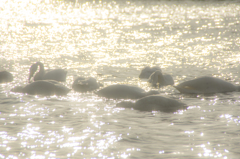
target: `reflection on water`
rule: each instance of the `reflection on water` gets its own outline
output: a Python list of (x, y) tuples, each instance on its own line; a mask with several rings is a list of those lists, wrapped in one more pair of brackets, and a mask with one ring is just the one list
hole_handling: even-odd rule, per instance
[(203, 95), (187, 95), (181, 94), (171, 86), (165, 87), (159, 89), (162, 95), (178, 99), (190, 106), (187, 111), (172, 114), (157, 112), (142, 112), (131, 109), (115, 108), (116, 103), (122, 100), (108, 100), (97, 96), (93, 93), (79, 93), (72, 91), (66, 96), (62, 97), (54, 96), (48, 97), (27, 95), (9, 92), (16, 85), (27, 84), (30, 65), (38, 61), (43, 62), (46, 69), (63, 68), (68, 70), (67, 81), (63, 84), (71, 88), (74, 79), (78, 76), (91, 76), (96, 78), (105, 86), (117, 83), (136, 85), (147, 91), (151, 89), (146, 80), (142, 80), (138, 78), (140, 71), (144, 66), (160, 66), (164, 72), (171, 74), (176, 84), (199, 76), (208, 75), (224, 79), (239, 86), (239, 76), (240, 19), (239, 15), (240, 3), (232, 1), (147, 1), (83, 1), (74, 4), (62, 1), (44, 1), (40, 0), (32, 1), (6, 0), (0, 2), (1, 17), (0, 24), (0, 70), (7, 70), (13, 74), (14, 82), (0, 85), (0, 139), (0, 158), (133, 158), (211, 158), (238, 158), (239, 154), (239, 92), (234, 92), (207, 96)]

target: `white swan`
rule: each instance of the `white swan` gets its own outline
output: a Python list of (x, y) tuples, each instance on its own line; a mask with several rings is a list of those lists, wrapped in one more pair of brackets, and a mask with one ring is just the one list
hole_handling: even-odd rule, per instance
[(191, 80), (181, 83), (176, 86), (174, 86), (179, 92), (184, 93), (203, 94), (221, 93), (228, 92), (238, 91), (239, 90), (239, 86), (236, 86), (230, 83), (219, 78), (207, 76), (202, 76), (204, 77), (201, 77)]
[(26, 85), (27, 86), (21, 87), (23, 86), (17, 86), (10, 90), (13, 92), (26, 93), (32, 95), (43, 95), (47, 96), (56, 95), (66, 95), (71, 89), (68, 88), (56, 81), (52, 80), (39, 80), (41, 81), (36, 81)]
[(149, 80), (148, 78), (148, 82), (152, 84), (153, 86), (157, 86), (158, 85), (159, 87), (164, 86), (170, 85), (174, 85), (174, 81), (171, 75), (163, 73), (160, 71), (158, 70), (156, 71), (150, 75)]
[[(65, 82), (66, 80), (67, 71), (62, 69), (57, 69), (46, 71), (45, 72), (43, 63), (39, 62), (37, 62), (30, 67), (29, 80), (29, 82), (34, 75), (34, 80), (34, 81), (43, 80), (57, 80), (55, 81)], [(37, 71), (38, 67), (39, 65), (39, 73), (38, 71), (35, 75), (33, 74)]]
[(159, 94), (159, 92), (154, 90), (147, 92), (144, 90), (138, 87), (134, 86), (127, 85), (121, 84), (117, 84), (115, 85), (111, 85), (101, 89), (99, 91), (95, 92), (98, 96), (109, 98), (118, 99), (135, 99), (142, 98), (142, 97), (155, 94)]
[(98, 83), (96, 79), (92, 77), (84, 78), (86, 77), (79, 77), (75, 79), (72, 85), (73, 90), (77, 92), (85, 92), (92, 91), (97, 89), (101, 86), (103, 86), (99, 83)]
[(158, 95), (150, 95), (137, 100), (135, 103), (128, 101), (123, 101), (117, 104), (116, 106), (119, 107), (129, 108), (133, 108), (137, 110), (144, 111), (154, 111), (169, 112), (175, 112), (178, 110), (182, 110), (187, 108), (186, 104), (183, 103), (177, 100), (168, 98)]
[(145, 67), (141, 70), (141, 74), (140, 72), (139, 78), (144, 79), (148, 79), (152, 73), (158, 70), (161, 71), (160, 67), (156, 66), (152, 67), (147, 66)]
[(10, 72), (6, 71), (0, 71), (0, 83), (5, 83), (13, 81), (13, 76)]

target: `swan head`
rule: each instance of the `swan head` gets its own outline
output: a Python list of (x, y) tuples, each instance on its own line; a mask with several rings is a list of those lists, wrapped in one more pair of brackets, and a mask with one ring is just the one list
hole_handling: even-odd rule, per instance
[(153, 84), (154, 84), (161, 83), (159, 84), (164, 83), (164, 80), (162, 72), (160, 70), (156, 70), (158, 71), (153, 72), (150, 76), (148, 81)]
[(148, 81), (153, 87), (159, 87), (159, 88), (163, 86), (169, 85), (173, 85), (174, 83), (173, 79), (172, 79), (171, 75), (165, 74), (163, 74), (160, 70), (156, 70), (158, 71), (153, 72), (149, 78)]
[[(28, 80), (29, 80), (29, 83), (31, 79), (34, 76), (34, 80), (42, 80), (42, 77), (44, 75), (45, 71), (44, 71), (44, 66), (43, 63), (40, 62), (37, 62), (34, 64), (31, 65), (29, 72), (31, 72), (29, 73), (29, 79)], [(37, 71), (38, 68), (38, 65), (40, 69), (39, 69), (39, 72), (35, 74), (36, 71)], [(35, 77), (34, 74), (35, 74)]]
[(149, 78), (152, 73), (158, 70), (161, 71), (160, 67), (156, 66), (152, 67), (152, 68), (148, 66), (146, 67), (144, 67), (141, 71), (140, 76), (139, 74), (139, 78), (147, 78), (145, 79)]

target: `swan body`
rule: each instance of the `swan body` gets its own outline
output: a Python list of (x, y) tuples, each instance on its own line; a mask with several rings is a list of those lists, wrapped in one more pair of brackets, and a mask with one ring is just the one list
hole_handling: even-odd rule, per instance
[(98, 94), (96, 95), (103, 97), (117, 99), (136, 99), (141, 98), (145, 96), (156, 94), (160, 94), (159, 93), (158, 91), (151, 91), (147, 92), (144, 90), (138, 87), (134, 86), (127, 85), (121, 84), (117, 84), (115, 85), (111, 85), (101, 89), (95, 93)]
[(171, 75), (167, 74), (164, 74), (160, 71), (158, 70), (156, 71), (150, 75), (149, 80), (148, 78), (148, 82), (152, 84), (154, 86), (160, 85), (159, 86), (159, 87), (161, 86), (174, 85), (174, 81)]
[(92, 77), (84, 78), (86, 77), (79, 77), (75, 79), (72, 85), (73, 90), (77, 92), (85, 92), (92, 91), (98, 89), (101, 85), (102, 84), (98, 83), (96, 79)]
[(60, 95), (66, 95), (71, 89), (68, 88), (56, 81), (52, 80), (39, 80), (41, 81), (36, 81), (26, 85), (26, 86), (23, 87), (21, 86), (14, 87), (11, 91), (13, 92), (26, 93), (32, 95), (43, 95), (47, 96), (56, 95), (62, 96)]
[(161, 71), (160, 67), (156, 66), (152, 67), (147, 66), (145, 67), (141, 70), (141, 72), (139, 76), (140, 79), (148, 79), (152, 73), (153, 73), (158, 70), (159, 71)]
[[(65, 82), (66, 80), (67, 71), (63, 69), (57, 69), (46, 71), (45, 72), (43, 63), (39, 62), (34, 63), (36, 64), (31, 65), (29, 73), (29, 82), (33, 76), (34, 81), (43, 80), (55, 80), (61, 82)], [(39, 73), (38, 71), (35, 75), (36, 70), (37, 71), (39, 65)]]
[(147, 111), (158, 111), (171, 113), (169, 112), (175, 112), (178, 110), (182, 110), (187, 108), (187, 106), (183, 103), (177, 100), (168, 98), (158, 95), (150, 95), (137, 100), (135, 103), (128, 101), (123, 101), (117, 104), (117, 107), (132, 108), (136, 109), (134, 110)]
[(174, 86), (179, 92), (184, 93), (203, 94), (221, 93), (228, 92), (238, 91), (239, 90), (239, 86), (236, 86), (230, 83), (219, 78), (207, 76), (203, 76), (192, 80), (186, 81), (177, 85), (178, 86)]
[(10, 72), (6, 71), (0, 71), (0, 83), (5, 83), (13, 81), (13, 76)]

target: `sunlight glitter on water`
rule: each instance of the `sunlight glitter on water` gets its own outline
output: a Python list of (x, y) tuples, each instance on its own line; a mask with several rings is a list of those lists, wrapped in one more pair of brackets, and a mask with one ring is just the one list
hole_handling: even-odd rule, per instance
[[(2, 127), (1, 136), (3, 143), (0, 147), (2, 157), (27, 157), (51, 158), (77, 157), (90, 158), (94, 157), (107, 158), (159, 158), (159, 154), (164, 158), (184, 158), (211, 157), (220, 158), (224, 157), (233, 158), (237, 152), (234, 148), (239, 146), (238, 141), (238, 132), (239, 118), (237, 112), (239, 100), (239, 94), (227, 95), (217, 95), (210, 98), (202, 96), (192, 97), (181, 95), (171, 87), (161, 88), (161, 94), (173, 96), (192, 106), (186, 111), (167, 115), (160, 112), (142, 113), (132, 109), (114, 108), (118, 100), (107, 100), (90, 93), (84, 94), (71, 91), (66, 98), (54, 96), (49, 97), (31, 96), (8, 92), (15, 84), (20, 85), (26, 84), (30, 65), (37, 61), (43, 61), (47, 68), (65, 68), (69, 71), (66, 84), (70, 88), (75, 77), (82, 75), (97, 77), (105, 86), (118, 83), (131, 84), (140, 86), (147, 90), (151, 90), (146, 81), (138, 79), (139, 72), (145, 66), (152, 66), (159, 65), (163, 71), (172, 74), (176, 84), (205, 74), (217, 77), (222, 77), (234, 83), (238, 82), (239, 45), (239, 4), (204, 4), (207, 2), (187, 2), (174, 4), (173, 2), (151, 2), (153, 5), (142, 2), (131, 2), (123, 3), (115, 2), (85, 3), (72, 5), (59, 1), (55, 3), (39, 1), (13, 1), (1, 1), (1, 15), (2, 19), (0, 23), (1, 33), (1, 60), (3, 64), (2, 68), (12, 71), (16, 79), (13, 83), (1, 85), (2, 93), (7, 104), (3, 103), (0, 120)], [(17, 98), (17, 103), (11, 103), (13, 99)], [(186, 136), (179, 136), (182, 132)], [(10, 99), (6, 100), (7, 95)]]

